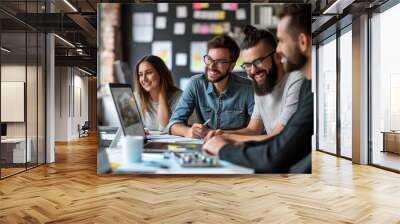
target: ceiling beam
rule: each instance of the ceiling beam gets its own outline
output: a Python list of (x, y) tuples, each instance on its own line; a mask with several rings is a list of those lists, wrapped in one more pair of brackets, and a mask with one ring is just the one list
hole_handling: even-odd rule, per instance
[(79, 14), (67, 14), (67, 16), (83, 29), (83, 31), (90, 37), (85, 40), (92, 46), (96, 46), (96, 40), (97, 30), (88, 22), (86, 18)]
[(77, 66), (86, 67), (90, 68), (95, 71), (97, 66), (97, 61), (96, 57), (84, 56), (55, 56), (55, 65), (58, 66)]

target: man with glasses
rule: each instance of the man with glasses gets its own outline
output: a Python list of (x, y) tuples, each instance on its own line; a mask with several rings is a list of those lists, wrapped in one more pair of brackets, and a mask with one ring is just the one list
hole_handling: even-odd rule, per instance
[[(205, 68), (205, 73), (191, 77), (190, 82), (184, 91), (170, 119), (168, 126), (171, 134), (176, 135), (194, 138), (204, 138), (210, 130), (215, 129), (229, 129), (227, 130), (239, 129), (247, 126), (254, 108), (254, 100), (253, 96), (254, 92), (251, 81), (231, 72), (235, 66), (240, 50), (235, 41), (227, 35), (219, 35), (207, 42), (208, 53), (204, 56)], [(196, 113), (198, 122), (189, 127), (187, 123), (189, 117), (194, 111)]]
[(311, 139), (313, 132), (313, 95), (311, 89), (311, 46), (312, 42), (311, 33), (311, 8), (309, 4), (291, 4), (283, 8), (280, 21), (277, 28), (278, 45), (276, 50), (281, 56), (283, 65), (286, 71), (301, 70), (305, 79), (301, 87), (299, 95), (298, 108), (281, 133), (269, 139), (257, 142), (253, 141), (242, 144), (231, 144), (220, 136), (215, 136), (208, 141), (203, 146), (203, 150), (212, 155), (217, 155), (222, 159), (236, 164), (253, 168), (256, 172), (269, 173), (311, 173)]
[(299, 71), (294, 71), (289, 73), (285, 73), (281, 61), (281, 57), (275, 51), (277, 44), (276, 40), (273, 34), (266, 30), (259, 30), (252, 26), (248, 25), (243, 30), (245, 37), (241, 45), (241, 55), (244, 62), (241, 66), (252, 80), (255, 90), (255, 107), (249, 125), (245, 128), (233, 131), (223, 131), (219, 130), (209, 132), (206, 140), (215, 135), (222, 135), (223, 138), (232, 142), (257, 141), (264, 140), (280, 133), (289, 120), (297, 109), (299, 91), (303, 81), (303, 74)]

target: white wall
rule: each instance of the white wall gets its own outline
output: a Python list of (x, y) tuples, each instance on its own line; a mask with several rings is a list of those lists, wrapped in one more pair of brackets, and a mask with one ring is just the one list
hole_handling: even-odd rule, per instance
[(80, 72), (78, 69), (70, 67), (56, 67), (56, 78), (55, 109), (56, 130), (55, 141), (67, 141), (79, 138), (78, 125), (83, 125), (88, 119), (88, 78), (84, 76), (84, 73)]
[[(6, 65), (1, 65), (1, 81), (10, 82), (26, 82), (25, 77), (27, 72), (29, 87), (35, 86), (32, 88), (27, 88), (27, 102), (29, 109), (27, 115), (28, 125), (28, 137), (30, 137), (29, 134), (34, 132), (30, 129), (35, 130), (35, 138), (36, 136), (36, 122), (37, 118), (36, 109), (37, 105), (36, 92), (36, 80), (31, 80), (34, 75), (36, 78), (36, 66), (29, 66), (25, 67), (25, 65), (11, 64)], [(26, 121), (24, 122), (7, 122), (7, 137), (25, 137), (25, 131)], [(10, 108), (1, 108), (1, 110), (6, 110)]]
[(70, 82), (68, 74), (68, 67), (56, 67), (55, 70), (55, 141), (68, 141), (68, 115), (69, 117), (68, 110), (68, 102), (69, 98), (68, 93), (68, 86)]
[[(41, 66), (36, 66), (21, 64), (3, 64), (1, 67), (1, 82), (24, 82), (26, 89), (26, 106), (24, 101), (20, 112), (21, 112), (27, 116), (22, 122), (7, 122), (7, 137), (12, 138), (25, 138), (25, 134), (29, 140), (31, 149), (32, 161), (35, 162), (37, 157), (40, 163), (44, 163), (45, 144), (44, 133), (45, 135), (44, 127), (45, 123), (44, 116), (44, 94), (45, 90), (43, 88), (44, 85), (43, 80), (44, 75), (42, 71), (43, 70)], [(12, 108), (8, 107), (1, 107), (2, 112), (13, 113)], [(25, 90), (20, 90), (22, 95)], [(2, 95), (2, 98), (7, 96)]]

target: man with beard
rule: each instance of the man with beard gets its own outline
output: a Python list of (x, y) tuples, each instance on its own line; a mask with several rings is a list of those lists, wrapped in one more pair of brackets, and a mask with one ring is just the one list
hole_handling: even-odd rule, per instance
[[(240, 50), (235, 41), (227, 35), (219, 35), (207, 42), (208, 53), (203, 58), (206, 65), (204, 74), (196, 75), (190, 78), (190, 82), (181, 97), (170, 119), (168, 127), (171, 134), (176, 135), (194, 138), (203, 138), (211, 129), (239, 129), (247, 126), (254, 108), (253, 88), (250, 80), (239, 76), (231, 72), (235, 66)], [(197, 120), (201, 123), (196, 123), (189, 127), (187, 123), (189, 117), (194, 111), (197, 116)]]
[[(303, 76), (301, 72), (295, 71), (285, 74), (280, 56), (275, 51), (277, 44), (276, 40), (273, 34), (266, 30), (259, 30), (252, 26), (248, 25), (243, 30), (245, 37), (241, 45), (241, 55), (244, 62), (241, 66), (252, 80), (255, 91), (255, 107), (249, 125), (245, 128), (233, 131), (212, 131), (207, 135), (206, 140), (215, 135), (221, 135), (225, 139), (234, 142), (255, 141), (259, 141), (267, 139), (281, 132), (298, 107), (297, 106), (299, 91), (303, 81)], [(262, 134), (265, 130), (266, 134)]]
[(229, 161), (236, 164), (253, 168), (256, 172), (269, 173), (283, 173), (292, 172), (311, 173), (311, 137), (313, 133), (313, 95), (311, 91), (311, 45), (312, 41), (311, 36), (311, 6), (307, 4), (298, 5), (294, 4), (285, 7), (282, 13), (280, 21), (277, 28), (277, 34), (278, 40), (277, 53), (281, 54), (284, 67), (287, 72), (300, 69), (305, 78), (301, 87), (299, 97), (298, 108), (281, 133), (267, 140), (256, 142), (247, 142), (243, 144), (231, 144), (220, 136), (216, 136), (212, 138), (203, 145), (203, 150), (212, 155), (218, 155), (221, 159)]

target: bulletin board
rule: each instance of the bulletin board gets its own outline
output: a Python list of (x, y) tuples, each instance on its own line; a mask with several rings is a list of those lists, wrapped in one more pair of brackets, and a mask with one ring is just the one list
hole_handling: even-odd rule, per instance
[[(122, 28), (124, 39), (124, 55), (133, 71), (136, 63), (141, 57), (151, 54), (157, 54), (166, 62), (173, 74), (176, 84), (179, 86), (181, 79), (190, 78), (190, 76), (204, 72), (204, 65), (202, 61), (202, 56), (207, 52), (203, 52), (207, 42), (220, 32), (240, 33), (240, 27), (250, 24), (250, 4), (246, 3), (207, 3), (207, 5), (202, 5), (194, 3), (171, 3), (159, 4), (151, 3), (147, 4), (124, 4), (122, 13), (124, 24)], [(246, 74), (237, 66), (233, 72), (246, 76)], [(237, 65), (241, 64), (239, 60)]]

